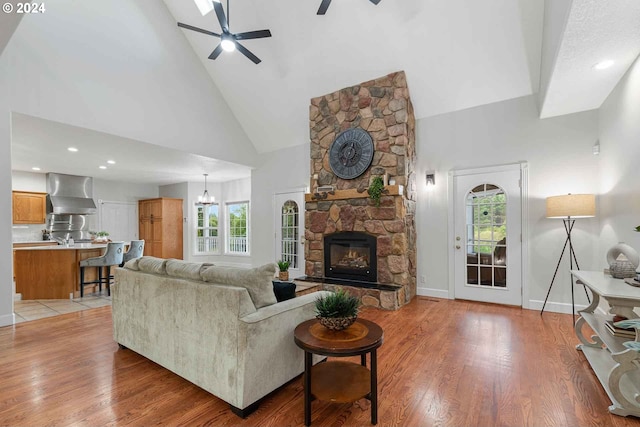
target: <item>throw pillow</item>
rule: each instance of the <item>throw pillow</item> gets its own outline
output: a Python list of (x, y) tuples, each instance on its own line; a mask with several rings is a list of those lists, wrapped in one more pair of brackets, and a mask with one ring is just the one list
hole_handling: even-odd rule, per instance
[(139, 259), (138, 265), (139, 271), (147, 273), (157, 274), (162, 275), (166, 274), (166, 264), (167, 260), (150, 256), (144, 256)]
[(276, 264), (267, 264), (260, 267), (249, 269), (213, 266), (206, 269), (201, 273), (203, 280), (206, 282), (236, 286), (246, 288), (256, 309), (277, 303), (277, 300), (273, 291), (272, 279), (275, 275), (276, 269)]
[(277, 300), (279, 302), (295, 298), (296, 294), (295, 293), (296, 285), (292, 282), (287, 282), (277, 281), (273, 280), (273, 290)]
[(213, 265), (209, 263), (196, 263), (173, 259), (168, 259), (166, 265), (166, 271), (168, 276), (192, 280), (201, 281), (201, 273), (204, 269)]
[(136, 259), (132, 259), (126, 262), (123, 267), (130, 270), (139, 271), (139, 265), (138, 267), (139, 258), (134, 258)]

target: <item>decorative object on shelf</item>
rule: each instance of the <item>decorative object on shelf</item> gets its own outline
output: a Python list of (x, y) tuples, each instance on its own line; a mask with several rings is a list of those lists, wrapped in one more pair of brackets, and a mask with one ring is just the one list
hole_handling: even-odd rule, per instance
[(198, 201), (194, 204), (197, 206), (203, 206), (210, 205), (216, 202), (214, 197), (209, 195), (207, 188), (207, 178), (208, 174), (204, 173), (206, 174), (203, 174), (204, 178), (204, 190), (203, 195), (198, 197)]
[(632, 278), (636, 276), (636, 270), (640, 264), (640, 256), (637, 251), (623, 242), (620, 242), (609, 249), (606, 256), (612, 277), (621, 279), (628, 278)]
[[(595, 195), (591, 194), (568, 194), (566, 195), (554, 196), (546, 198), (546, 218), (561, 218), (566, 232), (566, 239), (545, 299), (540, 313), (543, 313), (567, 246), (569, 247), (570, 270), (574, 269), (574, 261), (576, 270), (580, 270), (577, 260), (571, 238), (571, 233), (577, 218), (587, 218), (594, 217), (596, 208), (595, 199)], [(572, 322), (575, 317), (575, 302), (574, 295), (573, 276), (570, 276), (571, 284), (572, 310), (573, 315)], [(586, 289), (583, 284), (584, 291), (590, 304), (592, 302)]]
[(100, 231), (96, 233), (96, 237), (95, 240), (97, 242), (106, 242), (110, 239), (108, 239), (109, 233), (105, 231)]
[(339, 178), (346, 179), (353, 179), (358, 177), (364, 173), (370, 166), (374, 155), (374, 149), (373, 140), (370, 134), (362, 128), (351, 128), (340, 133), (335, 139), (329, 149), (329, 164), (332, 170)]
[(640, 281), (637, 280), (637, 278), (624, 278), (624, 282), (630, 285), (630, 286), (639, 287), (640, 287)]
[(289, 274), (288, 269), (290, 265), (290, 262), (285, 260), (280, 260), (276, 263), (278, 264), (279, 272), (279, 280), (284, 281), (288, 281), (289, 279)]
[(380, 205), (380, 199), (385, 190), (383, 178), (379, 176), (374, 176), (368, 190), (369, 197), (373, 200), (376, 206), (379, 207)]
[(315, 304), (317, 317), (322, 325), (328, 329), (337, 331), (347, 328), (353, 324), (357, 318), (357, 316), (361, 302), (357, 297), (351, 295), (342, 289), (341, 289), (327, 296), (322, 296), (316, 299)]

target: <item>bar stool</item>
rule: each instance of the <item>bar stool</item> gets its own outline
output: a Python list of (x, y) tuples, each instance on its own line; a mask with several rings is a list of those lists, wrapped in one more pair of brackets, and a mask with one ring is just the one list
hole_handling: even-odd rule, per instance
[(119, 267), (122, 267), (128, 261), (142, 257), (143, 255), (145, 240), (132, 240), (129, 247), (128, 251), (124, 253), (122, 262)]
[[(125, 242), (109, 242), (103, 256), (85, 259), (80, 261), (80, 286), (81, 298), (84, 294), (84, 286), (90, 284), (99, 284), (99, 291), (101, 292), (103, 283), (104, 283), (110, 296), (110, 280), (111, 276), (110, 271), (111, 266), (119, 266), (122, 262)], [(98, 271), (98, 280), (85, 282), (84, 278), (85, 274), (84, 267), (97, 267)], [(107, 267), (107, 273), (106, 277), (103, 277), (103, 267)]]

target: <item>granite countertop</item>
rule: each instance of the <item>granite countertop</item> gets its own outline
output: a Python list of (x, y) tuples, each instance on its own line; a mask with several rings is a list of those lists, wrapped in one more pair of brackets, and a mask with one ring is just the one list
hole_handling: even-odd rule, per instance
[(65, 245), (61, 245), (39, 246), (13, 248), (17, 251), (20, 250), (66, 250), (89, 249), (99, 249), (108, 247), (106, 243), (97, 244), (89, 243), (76, 243), (71, 246)]

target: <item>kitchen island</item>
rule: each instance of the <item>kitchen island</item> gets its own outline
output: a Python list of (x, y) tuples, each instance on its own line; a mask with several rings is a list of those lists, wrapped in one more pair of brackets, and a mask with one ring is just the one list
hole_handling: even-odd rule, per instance
[[(23, 300), (44, 299), (67, 299), (80, 297), (79, 280), (79, 262), (84, 259), (101, 256), (105, 250), (107, 244), (77, 243), (72, 246), (64, 245), (58, 245), (14, 247), (14, 274), (16, 285), (16, 292), (21, 294)], [(87, 268), (84, 273), (87, 281), (97, 280), (97, 268)], [(87, 285), (84, 292), (92, 292), (92, 287), (98, 287), (95, 285)]]

